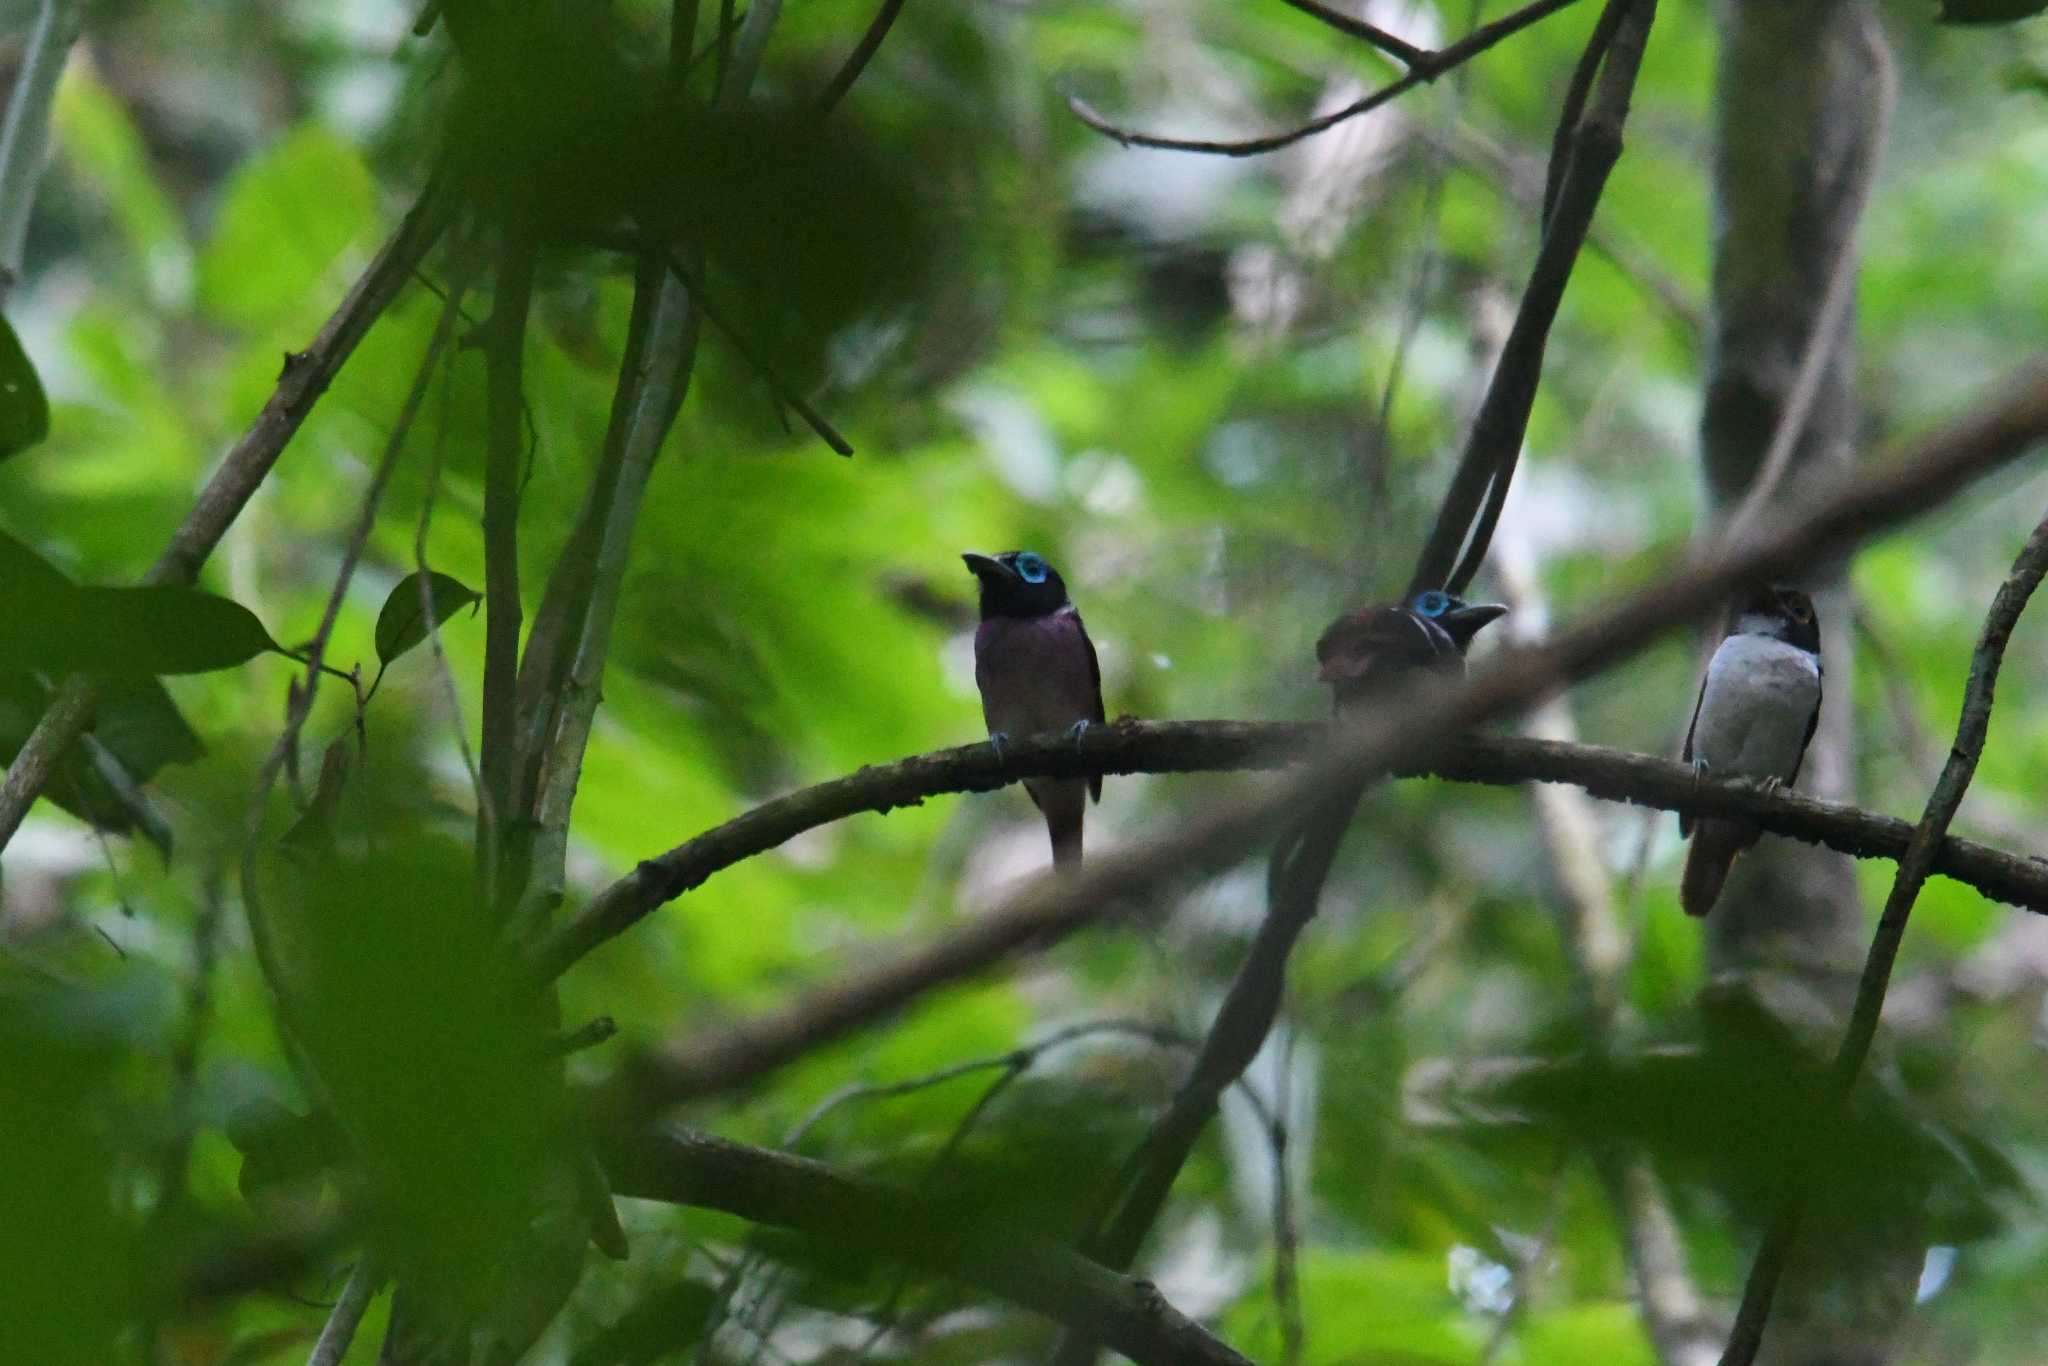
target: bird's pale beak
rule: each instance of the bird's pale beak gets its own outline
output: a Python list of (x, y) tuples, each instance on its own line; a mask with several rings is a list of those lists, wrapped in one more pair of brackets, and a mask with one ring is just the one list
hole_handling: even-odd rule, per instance
[(1461, 606), (1446, 612), (1439, 620), (1454, 637), (1468, 641), (1481, 629), (1508, 613), (1509, 607), (1500, 604), (1476, 603)]
[(962, 558), (969, 570), (979, 579), (986, 581), (1000, 581), (1017, 577), (1014, 571), (994, 557), (974, 552), (963, 552)]

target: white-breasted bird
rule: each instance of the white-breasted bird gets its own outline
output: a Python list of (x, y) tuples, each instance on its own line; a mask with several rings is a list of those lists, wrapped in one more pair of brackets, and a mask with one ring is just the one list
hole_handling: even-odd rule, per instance
[[(1769, 788), (1795, 781), (1816, 726), (1823, 693), (1817, 618), (1810, 598), (1798, 589), (1774, 585), (1757, 590), (1741, 603), (1730, 630), (1710, 660), (1682, 755), (1699, 775), (1719, 779), (1747, 777)], [(1714, 907), (1735, 857), (1758, 839), (1759, 827), (1739, 818), (1705, 817), (1693, 820), (1681, 813), (1680, 830), (1692, 839), (1681, 882), (1679, 901), (1689, 916), (1704, 916)]]

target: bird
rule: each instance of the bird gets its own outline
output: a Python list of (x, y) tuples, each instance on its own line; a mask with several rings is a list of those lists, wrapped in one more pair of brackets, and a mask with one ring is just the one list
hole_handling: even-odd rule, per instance
[[(1697, 777), (1749, 778), (1768, 790), (1795, 782), (1818, 721), (1823, 692), (1818, 619), (1809, 596), (1796, 588), (1772, 584), (1754, 589), (1738, 605), (1731, 628), (1710, 659), (1681, 755)], [(1701, 817), (1695, 820), (1680, 812), (1680, 830), (1692, 840), (1680, 883), (1680, 902), (1687, 915), (1703, 917), (1714, 907), (1735, 857), (1759, 838), (1759, 826), (1739, 818)]]
[[(1427, 675), (1458, 680), (1465, 674), (1465, 652), (1476, 632), (1508, 611), (1502, 604), (1472, 604), (1447, 591), (1433, 589), (1415, 593), (1403, 602), (1376, 604), (1340, 616), (1326, 628), (1316, 644), (1320, 680), (1331, 685), (1333, 713), (1340, 722), (1361, 720), (1402, 688)], [(1329, 871), (1368, 781), (1361, 778), (1342, 783), (1318, 799), (1276, 844), (1268, 866), (1269, 895), (1275, 906), (1295, 906), (1300, 914), (1313, 914), (1313, 900)]]
[(1432, 588), (1415, 594), (1404, 602), (1374, 605), (1338, 617), (1322, 634), (1316, 645), (1320, 680), (1333, 686), (1333, 709), (1338, 716), (1354, 715), (1398, 686), (1424, 672), (1463, 678), (1466, 651), (1477, 632), (1509, 611), (1502, 604), (1470, 603), (1453, 594)]
[[(1105, 721), (1099, 665), (1095, 649), (1058, 571), (1038, 553), (1021, 549), (993, 556), (968, 551), (961, 557), (979, 582), (980, 620), (975, 636), (975, 674), (986, 724), (998, 757), (1010, 737), (1062, 730), (1078, 741), (1089, 726)], [(1099, 800), (1102, 780), (1099, 774), (1085, 779), (1027, 778), (1023, 784), (1047, 823), (1055, 870), (1078, 868), (1082, 858), (1084, 814), (1089, 797)]]

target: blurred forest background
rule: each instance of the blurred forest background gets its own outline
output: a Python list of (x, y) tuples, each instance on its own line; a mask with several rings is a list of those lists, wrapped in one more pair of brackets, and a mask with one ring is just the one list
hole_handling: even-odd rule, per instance
[[(1401, 64), (1278, 0), (912, 0), (825, 124), (700, 121), (679, 158), (632, 81), (683, 51), (699, 112), (759, 46), (753, 108), (811, 108), (875, 17), (871, 3), (613, 4), (584, 47), (528, 54), (483, 121), (553, 123), (557, 98), (605, 110), (537, 162), (473, 160), (464, 179), (539, 223), (518, 427), (520, 556), (529, 625), (600, 464), (634, 299), (635, 240), (599, 241), (616, 182), (660, 187), (720, 308), (639, 509), (563, 858), (567, 911), (644, 860), (785, 790), (981, 736), (963, 550), (1037, 549), (1062, 570), (1098, 647), (1109, 716), (1319, 719), (1313, 641), (1336, 612), (1401, 593), (1529, 274), (1559, 103), (1601, 5), (1583, 0), (1378, 110), (1266, 156), (1231, 158), (1120, 146), (1074, 117), (1069, 94), (1129, 128), (1228, 139), (1282, 129), (1400, 75)], [(1421, 780), (1369, 796), (1291, 968), (1280, 1023), (1189, 1161), (1135, 1267), (1176, 1308), (1257, 1361), (1552, 1364), (1713, 1361), (1769, 1207), (1732, 1155), (1803, 1093), (1767, 1069), (1702, 1097), (1651, 1077), (1620, 1098), (1569, 1073), (1594, 1053), (1688, 1057), (1739, 975), (1783, 948), (1734, 911), (1703, 926), (1679, 914), (1674, 818), (1558, 793)], [(414, 947), (415, 923), (467, 898), (488, 611), (462, 605), (429, 647), (398, 655), (359, 721), (348, 684), (327, 680), (268, 799), (257, 795), (303, 668), (273, 655), (164, 682), (191, 733), (156, 730), (148, 762), (63, 768), (0, 862), (0, 1293), (15, 1361), (303, 1362), (364, 1253), (332, 1224), (350, 1189), (296, 1120), (317, 1106), (282, 1039), (245, 906), (248, 871), (321, 910), (361, 955), (344, 986), (372, 1087), (424, 1036), (478, 1033), (494, 1008), (443, 943)], [(47, 173), (0, 182), (0, 227), (25, 228), (5, 311), (50, 398), (48, 437), (0, 468), (0, 528), (81, 583), (133, 584), (464, 130), (464, 54), (400, 0), (7, 1), (0, 70), (18, 91), (39, 13), (84, 28), (50, 94)], [(1717, 120), (1716, 65), (1757, 8), (1847, 12), (1888, 37), (1891, 84), (1836, 119), (1884, 142), (1861, 225), (1847, 442), (1861, 453), (1955, 415), (2048, 338), (2048, 22), (1943, 27), (1922, 3), (1663, 3), (1649, 39), (1620, 157), (1555, 325), (1516, 483), (1477, 594), (1516, 606), (1496, 635), (1523, 639), (1673, 565), (1711, 523), (1700, 432), (1713, 339), (1716, 127), (1767, 141), (1794, 130)], [(1258, 859), (886, 1015), (781, 1067), (659, 1112), (726, 1138), (965, 1198), (997, 1217), (1069, 1240), (1180, 1081), (1266, 908)], [(1826, 1349), (1780, 1360), (2034, 1363), (2048, 1321), (2046, 922), (1938, 878), (1919, 897), (1869, 1082), (1933, 1175), (1843, 1139), (1840, 1190), (1912, 1206), (1911, 1228), (1855, 1235), (1893, 1263), (1884, 1312), (1808, 1297)], [(984, 912), (1046, 863), (1045, 829), (1016, 786), (828, 824), (725, 870), (569, 968), (551, 1007), (565, 1032), (608, 1016), (618, 1034), (566, 1060), (575, 1095), (653, 1093), (726, 1028)], [(481, 593), (492, 433), (490, 235), (456, 229), (361, 342), (200, 576), (295, 649), (314, 637), (365, 496), (459, 281), (468, 282), (324, 650), (328, 665), (378, 673), (380, 611), (421, 561)], [(696, 1205), (621, 1198), (627, 1259), (585, 1251), (524, 1302), (534, 1362), (1041, 1361), (1058, 1325), (967, 1282), (897, 1264), (859, 1223), (807, 1240)], [(2048, 496), (2039, 464), (2018, 466), (1855, 555), (1821, 612), (1855, 662), (1828, 677), (1838, 756), (1807, 784), (1912, 818), (1943, 763), (1982, 613)], [(2048, 629), (2022, 624), (1960, 833), (2024, 854), (2048, 831)], [(1690, 716), (1699, 636), (1679, 631), (1528, 723), (1668, 758)], [(461, 1146), (552, 1111), (485, 1067), (426, 1101), (452, 1125), (436, 1217), (474, 1214), (523, 1159)], [(1091, 855), (1174, 828), (1243, 779), (1113, 776), (1088, 820)], [(1801, 955), (1790, 974), (1839, 1011), (1893, 868), (1869, 860), (1842, 943)], [(327, 884), (244, 859), (252, 809), (269, 843), (307, 811), (354, 871)], [(1513, 7), (1372, 1), (1372, 20), (1430, 49)], [(41, 683), (23, 677), (0, 705), (10, 751), (41, 711)], [(393, 1297), (377, 1294), (345, 1360), (376, 1361)], [(842, 459), (791, 408), (802, 395), (857, 452)], [(321, 787), (322, 750), (340, 739), (348, 781)], [(504, 1290), (457, 1238), (455, 1262)]]

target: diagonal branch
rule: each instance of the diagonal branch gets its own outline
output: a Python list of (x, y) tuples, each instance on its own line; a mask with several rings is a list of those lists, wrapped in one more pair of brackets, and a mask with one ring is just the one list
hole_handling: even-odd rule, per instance
[(920, 1191), (847, 1174), (821, 1162), (728, 1142), (705, 1134), (677, 1130), (612, 1142), (603, 1154), (614, 1188), (625, 1195), (725, 1211), (747, 1219), (840, 1239), (859, 1238), (863, 1254), (898, 1259), (979, 1287), (1106, 1341), (1141, 1366), (1247, 1366), (1249, 1360), (1174, 1309), (1148, 1282), (1114, 1273), (1038, 1233), (992, 1220), (984, 1211), (959, 1209)]
[[(1610, 0), (1593, 40), (1608, 45), (1595, 102), (1554, 154), (1550, 179), (1558, 188), (1545, 216), (1541, 249), (1456, 472), (1418, 561), (1410, 592), (1439, 587), (1462, 592), (1479, 568), (1514, 473), (1541, 377), (1548, 336), (1609, 175), (1621, 152), (1623, 128), (1655, 9), (1655, 0)], [(1602, 31), (1616, 12), (1623, 16), (1609, 39)]]
[(818, 98), (813, 109), (814, 116), (822, 118), (834, 108), (859, 78), (887, 36), (903, 7), (905, 0), (882, 0), (880, 7), (858, 44)]
[[(285, 447), (367, 331), (408, 282), (453, 216), (455, 204), (438, 175), (427, 187), (394, 234), (304, 351), (288, 354), (275, 391), (248, 430), (220, 463), (146, 579), (148, 583), (190, 585), (203, 563), (273, 467)], [(84, 675), (67, 679), (8, 769), (4, 785), (0, 785), (0, 849), (10, 841), (59, 760), (89, 725), (98, 699), (98, 688)]]
[[(1987, 613), (1972, 659), (1954, 745), (1902, 857), (1867, 956), (1848, 1028), (1832, 1065), (1825, 1113), (1834, 1114), (1848, 1099), (1872, 1047), (1892, 971), (1914, 903), (1933, 867), (1948, 827), (1967, 790), (1986, 741), (1998, 674), (2009, 639), (2029, 600), (2048, 572), (2048, 518), (2043, 518), (2021, 550)], [(1802, 1201), (1794, 1189), (1766, 1234), (1750, 1272), (1722, 1366), (1748, 1366), (1757, 1353), (1778, 1282), (1798, 1232)]]
[[(769, 1017), (770, 1025), (731, 1030), (732, 1050), (751, 1055), (757, 1040), (780, 1062), (906, 1002), (931, 986), (967, 976), (1028, 945), (1043, 944), (1113, 912), (1118, 902), (1230, 865), (1342, 785), (1380, 774), (1449, 766), (1449, 756), (1476, 742), (1448, 739), (1623, 661), (1658, 637), (1718, 609), (1733, 590), (1758, 578), (1786, 574), (1939, 505), (1969, 480), (2011, 461), (2048, 435), (2048, 366), (2034, 368), (1978, 414), (1922, 439), (1903, 460), (1861, 466), (1809, 509), (1619, 600), (1551, 641), (1480, 670), (1466, 684), (1399, 709), (1319, 748), (1319, 757), (1232, 799), (1214, 801), (1178, 830), (1146, 843), (1093, 858), (1077, 874), (1034, 879), (999, 907), (911, 954), (879, 963), (817, 995), (802, 1010)], [(709, 837), (710, 845), (682, 846), (612, 885), (538, 951), (535, 967), (548, 978), (691, 883), (675, 880), (701, 877), (806, 827), (797, 810), (761, 808)], [(1999, 880), (2020, 900), (2039, 905), (2047, 866), (1995, 854)], [(843, 801), (879, 770), (845, 780), (832, 799)], [(1003, 776), (988, 753), (977, 786)], [(1853, 824), (1875, 836), (1887, 820), (1870, 816)], [(1761, 819), (1766, 806), (1761, 793), (1740, 798)], [(945, 754), (906, 762), (945, 766)], [(1961, 852), (1959, 840), (1940, 846), (1951, 860)], [(1005, 753), (1035, 753), (1035, 746), (1022, 741)], [(1730, 790), (1714, 792), (1713, 802), (1738, 801)], [(848, 810), (870, 809), (868, 800), (854, 800)], [(1700, 786), (1701, 811), (1712, 786)], [(1661, 764), (1640, 756), (1629, 763)]]
[(1328, 7), (1313, 0), (1283, 0), (1288, 5), (1337, 31), (1365, 42), (1380, 51), (1392, 57), (1411, 70), (1428, 64), (1437, 55), (1431, 51), (1409, 43), (1379, 26)]
[(1284, 132), (1241, 141), (1220, 141), (1174, 138), (1133, 131), (1118, 126), (1077, 96), (1068, 96), (1069, 110), (1084, 124), (1124, 146), (1183, 151), (1235, 157), (1259, 155), (1284, 148), (1379, 107), (1465, 63), (1506, 38), (1574, 2), (1570, 0), (1537, 0), (1524, 8), (1481, 27), (1447, 47), (1430, 53), (1421, 53), (1404, 76), (1339, 109)]

